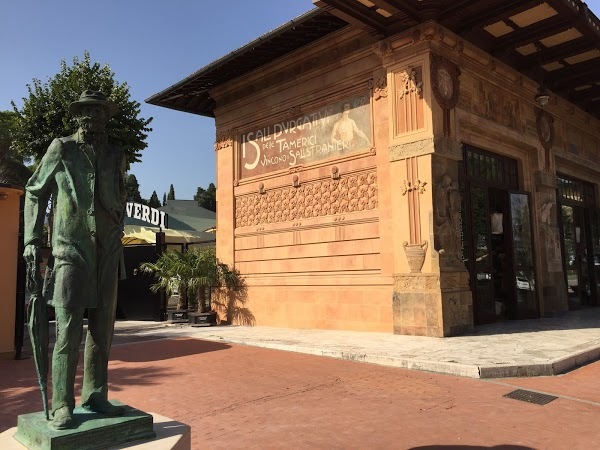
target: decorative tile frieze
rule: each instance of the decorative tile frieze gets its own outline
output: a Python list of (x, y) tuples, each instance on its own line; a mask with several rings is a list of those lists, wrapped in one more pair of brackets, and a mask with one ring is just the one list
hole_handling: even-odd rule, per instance
[(313, 182), (305, 183), (296, 187), (291, 186), (269, 190), (263, 195), (256, 193), (236, 197), (235, 204), (235, 223), (236, 227), (295, 221), (306, 218), (342, 214), (358, 211), (378, 209), (378, 199), (377, 176), (375, 171), (371, 171), (341, 176), (337, 179), (330, 179)]

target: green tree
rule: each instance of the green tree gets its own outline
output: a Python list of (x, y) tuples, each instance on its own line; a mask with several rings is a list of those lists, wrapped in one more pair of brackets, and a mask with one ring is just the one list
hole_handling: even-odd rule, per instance
[(92, 64), (89, 52), (85, 51), (82, 61), (75, 57), (72, 65), (68, 65), (65, 60), (61, 60), (61, 71), (44, 83), (38, 79), (33, 79), (32, 83), (27, 85), (28, 97), (23, 98), (23, 106), (19, 110), (14, 101), (11, 102), (15, 112), (18, 116), (13, 143), (14, 149), (21, 158), (32, 158), (37, 161), (44, 155), (51, 141), (55, 138), (72, 134), (77, 128), (76, 122), (69, 112), (69, 105), (78, 98), (85, 89), (100, 90), (119, 106), (119, 111), (106, 127), (111, 141), (124, 149), (128, 164), (140, 161), (141, 153), (147, 146), (145, 139), (151, 130), (148, 126), (152, 120), (140, 117), (140, 103), (131, 99), (127, 83), (120, 83), (115, 80), (115, 75), (110, 67), (96, 62)]
[(161, 205), (160, 201), (155, 190), (153, 192), (148, 202), (148, 206), (155, 208), (159, 208)]
[(163, 195), (162, 206), (166, 206), (167, 202), (167, 198), (166, 193), (163, 193)]
[(211, 288), (221, 288), (228, 291), (243, 287), (244, 283), (238, 271), (219, 261), (216, 256), (214, 248), (205, 247), (203, 248), (194, 248), (184, 253), (173, 251), (163, 253), (155, 263), (143, 263), (139, 268), (144, 272), (153, 274), (158, 281), (150, 287), (155, 292), (164, 289), (168, 296), (183, 286), (190, 295), (195, 294), (197, 308), (198, 312), (207, 312), (210, 308)]
[(145, 203), (142, 198), (140, 192), (139, 188), (139, 184), (135, 175), (133, 174), (128, 174), (125, 178), (125, 185), (126, 197), (127, 201), (139, 203)]
[(0, 157), (8, 156), (10, 153), (12, 157), (15, 153), (11, 150), (11, 146), (16, 125), (17, 118), (18, 118), (17, 114), (11, 111), (0, 111)]
[(197, 192), (194, 198), (198, 203), (199, 206), (212, 211), (216, 212), (216, 186), (211, 182), (206, 190), (201, 187), (197, 187)]
[(175, 200), (175, 193), (173, 184), (171, 184), (170, 187), (169, 192), (167, 198), (167, 200)]
[(0, 111), (0, 178), (12, 184), (21, 185), (25, 185), (28, 179), (31, 175), (31, 170), (23, 164), (23, 160), (14, 150), (12, 147), (13, 138), (16, 126), (17, 114), (11, 111)]

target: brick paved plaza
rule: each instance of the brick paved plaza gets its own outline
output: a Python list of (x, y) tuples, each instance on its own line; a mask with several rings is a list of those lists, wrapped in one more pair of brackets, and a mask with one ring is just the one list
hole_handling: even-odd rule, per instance
[[(254, 347), (183, 338), (118, 344), (113, 347), (110, 369), (112, 397), (149, 412), (155, 412), (192, 426), (192, 448), (402, 448), (452, 446), (552, 449), (569, 448), (600, 448), (600, 392), (597, 388), (600, 375), (600, 361), (560, 376), (522, 379), (480, 380), (428, 373)], [(0, 432), (15, 426), (17, 414), (41, 410), (41, 403), (32, 359), (0, 362)], [(518, 387), (537, 390), (560, 397), (544, 406), (501, 397)]]

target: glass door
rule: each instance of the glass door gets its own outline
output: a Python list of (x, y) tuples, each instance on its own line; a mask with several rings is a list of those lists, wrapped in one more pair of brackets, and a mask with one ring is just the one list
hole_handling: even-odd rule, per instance
[(566, 205), (561, 205), (562, 235), (563, 251), (567, 289), (569, 305), (569, 309), (577, 309), (581, 305), (579, 290), (579, 271), (576, 262), (576, 247), (574, 217), (574, 207)]
[(514, 312), (517, 319), (534, 318), (539, 317), (536, 292), (534, 258), (534, 249), (532, 235), (531, 217), (529, 195), (522, 192), (509, 192), (510, 212), (512, 239), (512, 253), (515, 295), (516, 303)]
[(594, 285), (595, 289), (593, 301), (593, 306), (598, 306), (600, 303), (599, 296), (600, 298), (600, 210), (594, 210), (592, 213), (592, 224), (591, 228), (592, 242), (592, 253), (593, 257), (591, 259), (593, 274)]
[(489, 215), (489, 201), (488, 188), (471, 185), (470, 193), (471, 207), (471, 227), (472, 237), (471, 241), (473, 258), (470, 267), (472, 291), (475, 295), (475, 319), (477, 324), (491, 323), (496, 321), (496, 316), (492, 275), (491, 239), (488, 219)]
[(588, 249), (588, 229), (585, 217), (585, 208), (578, 206), (566, 205), (562, 204), (561, 211), (565, 271), (569, 304), (569, 309), (578, 309), (583, 306), (591, 304), (592, 296), (591, 273), (590, 266), (595, 267), (590, 261)]

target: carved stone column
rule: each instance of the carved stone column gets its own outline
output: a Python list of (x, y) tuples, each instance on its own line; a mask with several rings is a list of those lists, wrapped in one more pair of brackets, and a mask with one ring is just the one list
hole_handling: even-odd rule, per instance
[[(393, 302), (394, 330), (395, 334), (410, 334), (442, 337), (462, 334), (473, 329), (473, 314), (472, 297), (469, 286), (469, 276), (462, 259), (461, 232), (461, 195), (458, 188), (458, 162), (462, 156), (461, 144), (448, 138), (438, 138), (397, 146), (390, 149), (390, 160), (395, 161), (402, 157), (407, 167), (406, 173), (410, 179), (405, 182), (400, 191), (407, 197), (412, 194), (412, 198), (408, 198), (408, 219), (402, 223), (409, 228), (412, 248), (422, 241), (423, 258), (430, 258), (425, 264), (421, 261), (418, 267), (411, 265), (409, 250), (411, 246), (406, 242), (404, 246), (410, 269), (403, 273), (395, 273)], [(420, 163), (419, 174), (415, 177), (416, 157), (427, 159), (428, 167), (426, 173)], [(429, 223), (413, 219), (418, 216), (427, 217), (428, 210)], [(425, 214), (414, 214), (414, 208), (424, 210)], [(423, 274), (419, 268), (424, 265)]]
[(435, 146), (435, 152), (432, 158), (432, 178), (433, 182), (432, 193), (431, 227), (430, 231), (434, 249), (432, 253), (432, 258), (437, 258), (440, 275), (440, 292), (442, 309), (443, 331), (445, 337), (464, 333), (472, 330), (474, 321), (472, 295), (469, 285), (469, 274), (463, 262), (462, 241), (462, 198), (458, 183), (458, 164), (462, 157), (462, 144), (449, 138), (437, 138)]
[(538, 214), (534, 215), (538, 219), (536, 224), (539, 230), (539, 239), (540, 245), (537, 246), (539, 252), (537, 268), (537, 279), (541, 292), (540, 314), (544, 317), (551, 317), (568, 310), (568, 298), (563, 268), (558, 221), (559, 214), (556, 194), (557, 178), (554, 173), (543, 171), (534, 172), (535, 194), (535, 205), (538, 205)]
[[(397, 176), (401, 176), (399, 206), (404, 216), (397, 215), (399, 232), (403, 237), (404, 252), (408, 265), (397, 264), (398, 271), (394, 275), (393, 313), (394, 333), (442, 337), (463, 334), (473, 328), (473, 310), (468, 274), (462, 261), (461, 242), (461, 197), (458, 187), (458, 162), (462, 157), (462, 145), (450, 137), (453, 128), (451, 112), (458, 97), (460, 69), (445, 60), (427, 58), (393, 73), (395, 100), (390, 126), (394, 138), (389, 150), (390, 163)], [(432, 109), (434, 100), (440, 103)]]

